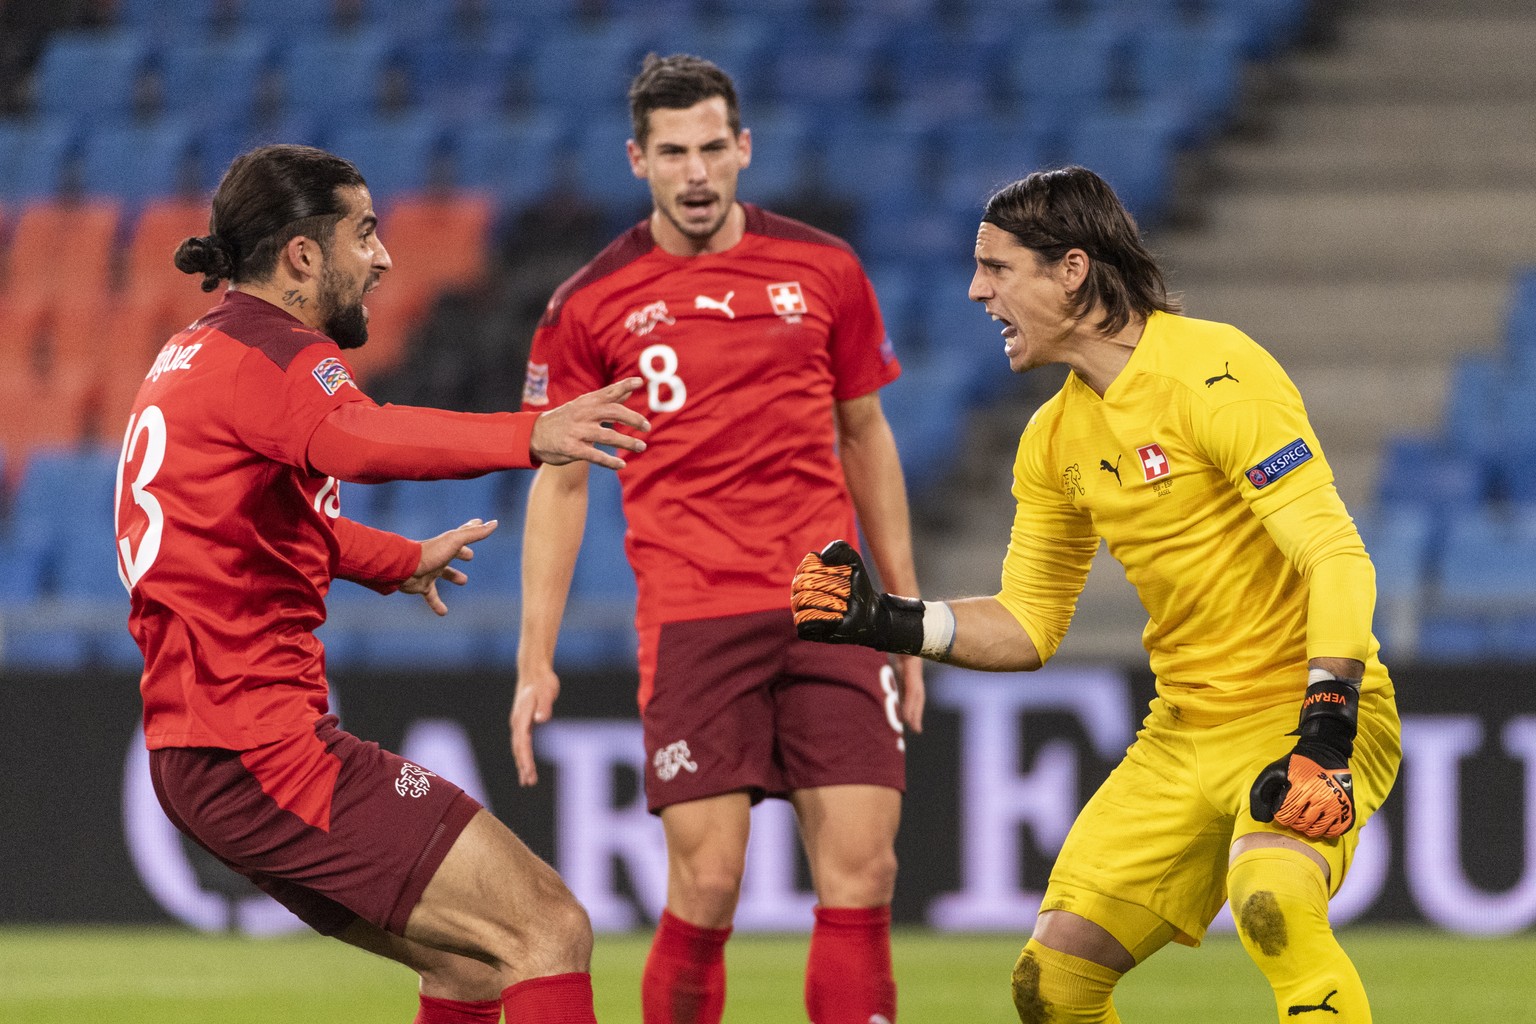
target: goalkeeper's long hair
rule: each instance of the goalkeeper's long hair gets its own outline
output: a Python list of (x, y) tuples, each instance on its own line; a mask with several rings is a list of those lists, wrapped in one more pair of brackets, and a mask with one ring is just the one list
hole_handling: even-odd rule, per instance
[(1154, 311), (1181, 313), (1182, 303), (1168, 293), (1162, 271), (1143, 244), (1135, 220), (1105, 180), (1092, 171), (1077, 165), (1037, 172), (1004, 187), (989, 198), (982, 220), (1011, 234), (1048, 266), (1058, 263), (1070, 249), (1079, 248), (1090, 257), (1088, 278), (1071, 299), (1071, 310), (1079, 319), (1097, 305), (1105, 311), (1096, 328), (1108, 334), (1118, 333), (1134, 316), (1145, 317)]

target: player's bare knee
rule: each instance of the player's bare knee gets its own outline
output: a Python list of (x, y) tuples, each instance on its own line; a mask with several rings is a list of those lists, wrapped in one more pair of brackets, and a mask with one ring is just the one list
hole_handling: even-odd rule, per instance
[(840, 864), (830, 878), (821, 885), (823, 901), (836, 905), (861, 906), (877, 906), (889, 903), (894, 893), (898, 865), (894, 851), (887, 849), (883, 851)]
[(704, 866), (680, 873), (676, 880), (682, 891), (677, 894), (684, 902), (693, 907), (709, 908), (711, 912), (732, 913), (739, 899), (742, 875), (727, 868)]

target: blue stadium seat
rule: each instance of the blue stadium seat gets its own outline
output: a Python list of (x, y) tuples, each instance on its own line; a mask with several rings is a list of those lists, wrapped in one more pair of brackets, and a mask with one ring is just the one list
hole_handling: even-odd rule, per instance
[(1377, 593), (1374, 629), (1388, 657), (1412, 658), (1416, 654), (1435, 543), (1435, 517), (1430, 509), (1419, 505), (1382, 505), (1354, 518), (1375, 569)]
[(434, 111), (418, 111), (389, 118), (356, 118), (336, 127), (329, 136), (329, 148), (338, 155), (352, 161), (362, 172), (376, 203), (403, 194), (422, 191), (435, 184), (452, 185), (447, 162), (449, 133)]
[(1023, 35), (1010, 48), (1010, 80), (1018, 100), (1050, 103), (1072, 118), (1086, 114), (1114, 100), (1130, 84), (1119, 79), (1118, 72), (1125, 67), (1123, 54), (1131, 29), (1120, 19), (1098, 18), (1080, 22), (1032, 22), (1022, 27)]
[[(489, 192), (504, 204), (515, 207), (529, 204), (549, 190), (558, 179), (569, 142), (568, 122), (549, 111), (532, 116), (468, 122), (458, 131), (455, 144), (458, 183), (462, 186)], [(611, 159), (623, 161), (621, 148)]]
[[(1454, 361), (1447, 390), (1442, 432), (1448, 446), (1475, 460), (1493, 460), (1504, 441), (1503, 425), (1500, 418), (1505, 391), (1503, 380), (1508, 368), (1495, 355), (1484, 353), (1464, 353)], [(1487, 495), (1479, 493), (1478, 500)]]
[(1536, 365), (1536, 265), (1517, 269), (1512, 282), (1506, 316), (1506, 346), (1512, 360), (1524, 365)]
[(539, 106), (573, 118), (623, 116), (627, 108), (627, 91), (632, 78), (639, 70), (643, 56), (657, 45), (660, 26), (648, 19), (611, 19), (586, 24), (541, 39), (531, 59), (533, 99)]
[(321, 119), (322, 124), (339, 127), (353, 117), (380, 113), (398, 44), (385, 30), (371, 29), (350, 33), (321, 33), (299, 34), (289, 39), (279, 57), (283, 101), (288, 109), (309, 112)]
[(650, 202), (647, 183), (634, 177), (626, 152), (626, 142), (630, 135), (629, 122), (620, 116), (611, 115), (603, 118), (591, 118), (581, 129), (573, 150), (574, 186), (603, 212), (610, 232), (626, 229), (646, 214)]
[(1066, 131), (1064, 160), (1093, 169), (1113, 187), (1122, 201), (1144, 227), (1158, 223), (1166, 212), (1172, 199), (1174, 162), (1178, 146), (1180, 119), (1176, 108), (1153, 100), (1133, 108), (1100, 109), (1084, 115)]
[(1132, 90), (1144, 101), (1171, 101), (1187, 113), (1180, 117), (1179, 138), (1183, 144), (1202, 144), (1217, 135), (1229, 122), (1237, 106), (1243, 70), (1243, 27), (1228, 19), (1209, 19), (1200, 21), (1153, 25), (1133, 34), (1131, 42)]
[(1420, 506), (1435, 512), (1462, 510), (1481, 506), (1489, 492), (1489, 474), (1483, 464), (1460, 449), (1443, 443), (1438, 437), (1419, 435), (1398, 435), (1388, 438), (1383, 444), (1381, 469), (1378, 475), (1376, 499), (1379, 505)]
[(466, 130), (481, 122), (495, 119), (528, 103), (531, 94), (530, 67), (536, 37), (524, 26), (506, 26), (487, 33), (442, 32), (402, 35), (397, 59), (412, 83), (414, 94), (422, 105), (461, 120)]
[(27, 201), (52, 198), (60, 191), (77, 153), (81, 135), (69, 118), (25, 122), (0, 121), (0, 198), (15, 204)]
[(743, 173), (740, 186), (745, 197), (771, 205), (780, 200), (794, 198), (805, 191), (810, 182), (807, 170), (811, 141), (808, 121), (793, 109), (778, 108), (771, 110), (758, 110), (749, 120), (744, 119), (743, 127), (751, 132), (751, 163)]
[[(935, 134), (930, 128), (897, 118), (863, 115), (817, 137), (810, 163), (811, 173), (822, 188), (834, 195), (887, 208), (911, 209), (931, 197), (938, 181)], [(874, 168), (879, 169), (878, 179), (871, 179)]]
[(925, 22), (894, 32), (880, 56), (882, 79), (890, 91), (890, 98), (907, 116), (925, 123), (956, 124), (976, 118), (1002, 105), (1011, 93), (1009, 74), (1009, 34), (997, 31), (995, 26), (952, 25), (946, 22)]
[(632, 624), (636, 591), (633, 573), (629, 566), (623, 543), (627, 525), (622, 509), (618, 476), (611, 472), (595, 468), (589, 471), (588, 516), (571, 588), (566, 617), (561, 630), (556, 657), (558, 667), (609, 665), (634, 659), (635, 640)]
[(1447, 518), (1445, 532), (1434, 566), (1439, 599), (1451, 608), (1477, 611), (1515, 609), (1533, 602), (1532, 580), (1536, 580), (1536, 517), (1508, 510), (1483, 507), (1452, 512)]
[(915, 322), (919, 290), (917, 273), (907, 266), (899, 263), (865, 263), (865, 271), (874, 288), (888, 336), (892, 339), (897, 355), (905, 362), (908, 356), (922, 350), (920, 331)]
[(199, 192), (211, 183), (200, 162), (199, 139), (189, 119), (166, 117), (149, 122), (104, 126), (86, 136), (82, 154), (80, 182), (87, 193), (115, 196), (131, 203), (141, 203), (151, 198)]
[(343, 3), (336, 0), (238, 0), (238, 18), (241, 25), (254, 28), (280, 26), (302, 33), (336, 31), (380, 24), (384, 20), (388, 9), (387, 0), (347, 0)]
[(832, 30), (797, 22), (793, 31), (787, 32), (781, 41), (772, 74), (771, 97), (782, 103), (793, 104), (824, 123), (842, 125), (873, 103), (882, 66), (879, 57), (891, 27), (858, 22)]
[(179, 42), (165, 49), (159, 63), (164, 108), (169, 112), (187, 114), (208, 125), (246, 129), (255, 121), (265, 77), (275, 72), (277, 48), (273, 35), (265, 29), (249, 29)]
[(1035, 112), (1009, 116), (986, 116), (957, 119), (941, 128), (938, 147), (942, 160), (940, 203), (945, 209), (969, 215), (978, 223), (987, 200), (1000, 187), (1037, 170), (1053, 165), (1055, 155), (1062, 150), (1061, 128), (1047, 108)]
[(96, 123), (116, 121), (132, 115), (140, 87), (151, 67), (151, 47), (145, 35), (132, 29), (102, 32), (70, 31), (52, 35), (39, 59), (35, 75), (36, 112), (45, 118), (72, 117)]
[(113, 6), (119, 27), (144, 32), (159, 40), (174, 40), (178, 47), (183, 41), (203, 38), (227, 26), (234, 12), (232, 8), (220, 3), (187, 3), (182, 0), (115, 0)]
[(917, 493), (946, 479), (963, 442), (972, 372), (966, 360), (946, 351), (937, 350), (902, 358), (903, 375), (880, 391), (882, 407), (896, 440), (898, 452), (909, 489)]
[[(744, 117), (751, 121), (757, 104), (771, 102), (773, 68), (781, 50), (782, 23), (766, 19), (715, 19), (694, 17), (690, 19), (669, 20), (666, 44), (667, 52), (689, 53), (711, 60), (733, 78), (741, 102), (745, 104)], [(643, 4), (646, 0), (627, 0)]]
[[(933, 274), (918, 307), (925, 352), (952, 360), (964, 369), (965, 398), (968, 402), (982, 404), (999, 397), (1011, 386), (1012, 378), (998, 324), (989, 318), (980, 304), (969, 300), (968, 292), (974, 269), (962, 265)], [(974, 238), (974, 223), (970, 231)]]

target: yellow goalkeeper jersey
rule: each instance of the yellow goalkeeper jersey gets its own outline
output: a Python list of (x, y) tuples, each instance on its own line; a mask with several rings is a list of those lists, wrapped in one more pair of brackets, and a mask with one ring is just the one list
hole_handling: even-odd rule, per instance
[(1182, 715), (1220, 721), (1301, 697), (1309, 657), (1353, 658), (1367, 663), (1366, 688), (1389, 686), (1369, 626), (1375, 599), (1374, 573), (1295, 387), (1275, 359), (1233, 326), (1154, 312), (1123, 371), (1101, 397), (1074, 374), (1033, 417), (1021, 437), (1014, 468), (1016, 512), (998, 598), (1027, 630), (1043, 661), (1053, 655), (1065, 633), (1101, 537), (1127, 574), (1149, 616), (1143, 637), (1161, 697)]

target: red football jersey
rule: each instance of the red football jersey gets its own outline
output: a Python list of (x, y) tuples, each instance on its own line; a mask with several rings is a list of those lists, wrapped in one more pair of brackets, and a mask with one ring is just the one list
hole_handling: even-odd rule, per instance
[(250, 749), (308, 725), (328, 708), (322, 648), (313, 632), (325, 619), (324, 597), (335, 572), (388, 589), (413, 573), (421, 555), (417, 543), (342, 519), (339, 482), (309, 469), (305, 449), (319, 422), (345, 402), (371, 402), (354, 384), (338, 345), (265, 300), (231, 291), (220, 305), (166, 343), (143, 382), (126, 431), (117, 484), (116, 526), (119, 572), (132, 597), (129, 627), (145, 656), (142, 694), (148, 747), (193, 746)]
[(559, 404), (621, 376), (640, 375), (647, 383), (628, 400), (652, 422), (645, 453), (628, 456), (620, 477), (628, 527), (625, 547), (638, 583), (638, 626), (787, 607), (790, 579), (803, 554), (839, 537), (857, 538), (855, 517), (837, 453), (833, 402), (861, 397), (900, 375), (871, 285), (847, 243), (803, 224), (746, 204), (746, 235), (727, 252), (679, 258), (656, 246), (646, 221), (622, 235), (555, 293), (533, 340), (524, 397), (525, 410)]

